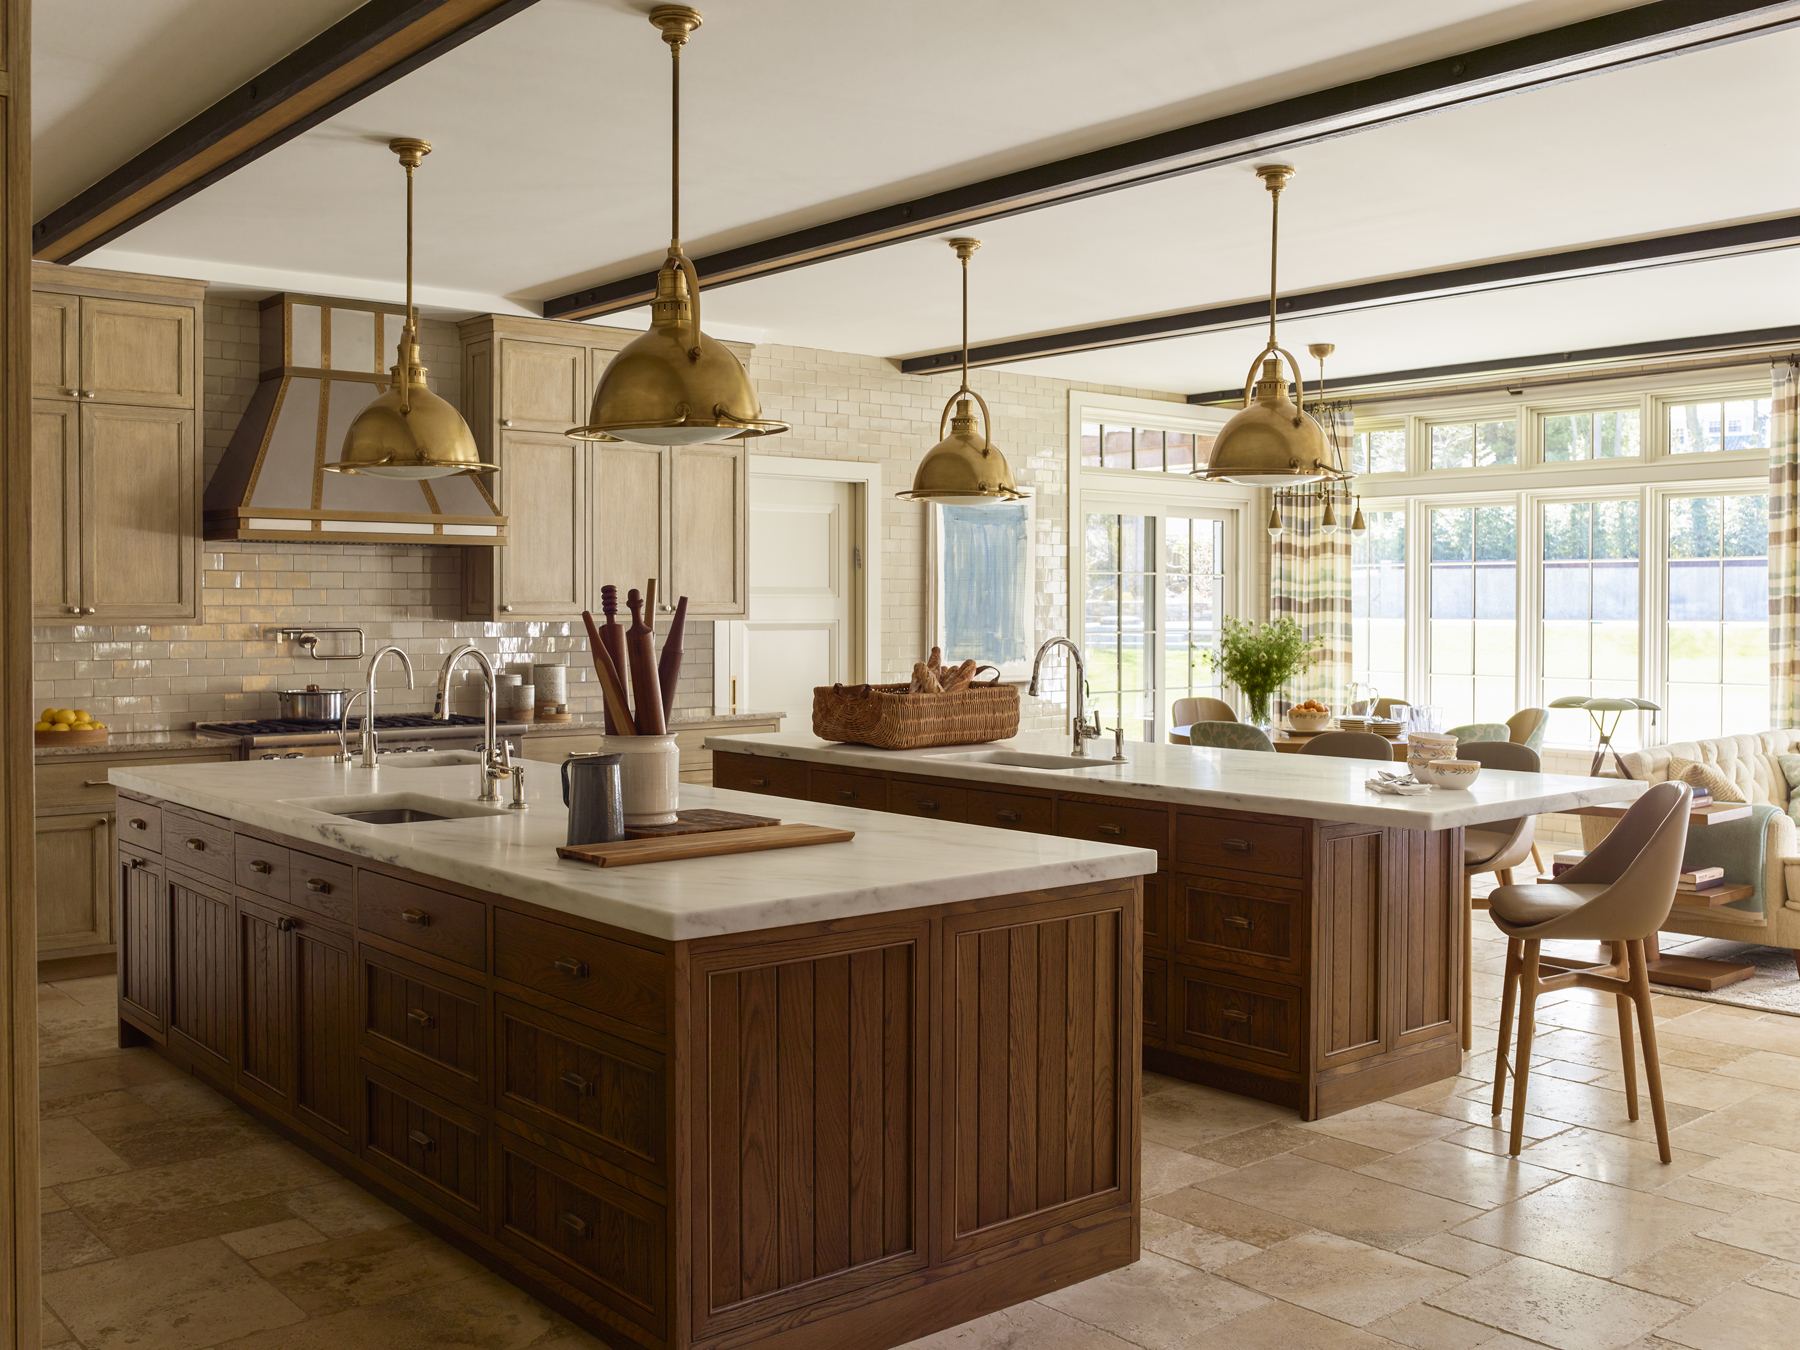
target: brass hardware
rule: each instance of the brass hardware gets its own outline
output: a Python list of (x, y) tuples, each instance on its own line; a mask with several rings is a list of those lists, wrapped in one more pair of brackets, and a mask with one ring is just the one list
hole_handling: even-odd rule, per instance
[(1225, 924), (1247, 930), (1252, 927), (1252, 922), (1248, 917), (1240, 915), (1223, 915), (1222, 920)]
[(513, 427), (514, 423), (512, 419), (502, 419), (499, 424), (501, 428), (509, 429)]
[(553, 966), (557, 971), (571, 978), (586, 978), (589, 974), (589, 968), (585, 962), (572, 958), (565, 957), (554, 959)]
[(996, 813), (996, 819), (1010, 823), (1019, 823), (1022, 819), (1022, 814), (1014, 810), (998, 810)]
[(1115, 836), (1122, 836), (1125, 832), (1125, 827), (1117, 824), (1103, 823), (1096, 827), (1099, 833)]
[(390, 141), (389, 149), (397, 155), (406, 175), (406, 314), (390, 384), (357, 414), (344, 438), (341, 460), (322, 466), (332, 472), (414, 480), (497, 471), (499, 466), (482, 462), (472, 432), (455, 408), (428, 388), (418, 346), (417, 315), (413, 297), (414, 245), (414, 172), (431, 149), (430, 143), (409, 137)]
[(420, 1130), (411, 1130), (407, 1137), (410, 1143), (428, 1152), (435, 1150), (435, 1141), (431, 1136)]
[(206, 847), (204, 839), (190, 837), (184, 841), (185, 847), (191, 851), (204, 852)]
[(790, 429), (787, 423), (763, 418), (755, 388), (735, 355), (701, 330), (699, 277), (682, 247), (680, 227), (680, 57), (689, 36), (703, 23), (699, 12), (686, 6), (659, 5), (650, 12), (649, 21), (660, 30), (672, 53), (671, 231), (668, 254), (659, 272), (650, 329), (623, 348), (606, 367), (592, 398), (588, 424), (564, 432), (573, 439), (608, 442), (627, 440), (644, 444), (683, 446), (776, 434)]
[(856, 790), (852, 789), (840, 789), (838, 795), (842, 798), (848, 800), (854, 800), (858, 794)]
[(922, 811), (935, 812), (941, 809), (940, 805), (937, 801), (928, 799), (919, 799), (916, 803), (917, 808)]
[(593, 1096), (594, 1086), (592, 1082), (571, 1069), (560, 1074), (560, 1081), (578, 1094), (584, 1096)]
[(75, 615), (79, 615), (83, 612), (81, 607), (76, 605), (72, 605), (66, 607), (68, 613)]
[(501, 607), (501, 612), (510, 613), (514, 611), (514, 606), (511, 604), (506, 604)]
[(97, 611), (95, 607), (90, 606), (83, 609), (81, 612), (87, 615), (94, 615)]
[(431, 919), (429, 912), (418, 909), (410, 908), (402, 911), (401, 916), (404, 922), (423, 927), (430, 927)]
[(738, 713), (738, 678), (734, 675), (730, 680), (730, 690), (729, 713), (735, 717)]
[(331, 883), (321, 878), (309, 878), (305, 883), (306, 889), (311, 892), (322, 894), (330, 894), (332, 890)]
[(134, 870), (141, 868), (145, 866), (145, 860), (134, 856), (129, 858), (129, 869)]
[[(966, 504), (985, 504), (1021, 500), (1030, 494), (1021, 493), (1005, 456), (991, 440), (991, 417), (984, 399), (968, 385), (968, 261), (982, 241), (966, 236), (948, 240), (960, 261), (962, 276), (962, 366), (960, 387), (948, 400), (940, 417), (939, 440), (919, 462), (910, 491), (896, 494), (902, 500)], [(970, 400), (981, 408), (982, 434), (977, 438)], [(947, 421), (951, 434), (944, 436)]]
[(1231, 1008), (1223, 1009), (1223, 1016), (1228, 1020), (1239, 1022), (1248, 1022), (1249, 1018), (1248, 1014), (1240, 1010)]
[(257, 859), (251, 861), (249, 865), (252, 871), (261, 874), (267, 875), (272, 873), (272, 864), (263, 860)]
[(276, 927), (278, 931), (285, 932), (291, 931), (297, 927), (297, 921), (290, 917), (286, 916), (279, 916), (276, 921)]
[(747, 779), (748, 785), (755, 787), (767, 787), (769, 784), (769, 780), (762, 778)]
[(415, 1022), (423, 1028), (429, 1029), (436, 1025), (436, 1018), (424, 1009), (413, 1009), (408, 1011), (407, 1016), (408, 1020)]
[(147, 830), (147, 821), (141, 818), (132, 818), (127, 822), (129, 827), (136, 830), (143, 831)]
[(1221, 841), (1221, 847), (1228, 851), (1247, 854), (1253, 851), (1252, 846), (1249, 842), (1242, 839), (1230, 838)]
[(107, 787), (111, 785), (108, 780), (83, 780), (83, 786), (88, 787)]
[(579, 1237), (585, 1237), (589, 1230), (589, 1223), (580, 1216), (572, 1212), (564, 1212), (559, 1219), (559, 1223)]

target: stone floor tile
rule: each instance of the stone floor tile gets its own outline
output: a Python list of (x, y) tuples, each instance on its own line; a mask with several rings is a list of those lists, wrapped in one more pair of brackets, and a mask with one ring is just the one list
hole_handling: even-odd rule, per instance
[(1593, 1082), (1608, 1078), (1609, 1070), (1599, 1066), (1552, 1059), (1542, 1063), (1534, 1064), (1532, 1070), (1533, 1075), (1541, 1074), (1578, 1082)]
[(1745, 1147), (1709, 1162), (1693, 1172), (1694, 1177), (1739, 1189), (1800, 1202), (1800, 1153), (1749, 1142)]
[[(1709, 1110), (1715, 1110), (1756, 1095), (1770, 1085), (1725, 1078), (1717, 1072), (1663, 1064), (1662, 1071), (1665, 1103), (1679, 1103)], [(1614, 1070), (1593, 1081), (1599, 1086), (1622, 1093), (1624, 1088), (1623, 1073)], [(1638, 1088), (1642, 1112), (1648, 1112), (1650, 1101), (1640, 1056), (1638, 1062)]]
[(1433, 1141), (1353, 1170), (1482, 1209), (1498, 1206), (1561, 1180), (1565, 1174), (1521, 1160), (1466, 1148), (1442, 1141)]
[(472, 1259), (414, 1225), (408, 1224), (260, 1256), (250, 1261), (251, 1266), (311, 1318), (358, 1305), (383, 1301), (405, 1292), (469, 1278), (484, 1269)]
[[(1204, 1270), (1210, 1270), (1253, 1254), (1261, 1249), (1255, 1246), (1207, 1229), (1184, 1223), (1153, 1211), (1145, 1210), (1143, 1224), (1146, 1235), (1142, 1243), (1142, 1248)], [(1156, 1220), (1156, 1232), (1150, 1233), (1152, 1220)]]
[(1618, 1350), (1688, 1311), (1687, 1305), (1544, 1262), (1520, 1256), (1428, 1300), (1436, 1307), (1559, 1350)]
[(1703, 1122), (1709, 1131), (1800, 1154), (1800, 1092), (1764, 1086), (1756, 1095), (1715, 1111)]
[(1400, 1249), (1399, 1254), (1466, 1275), (1477, 1274), (1511, 1258), (1511, 1254), (1497, 1248), (1449, 1233), (1442, 1233)]
[(123, 1087), (65, 1091), (51, 1095), (40, 1095), (39, 1112), (41, 1118), (46, 1119), (63, 1116), (80, 1116), (90, 1112), (99, 1113), (122, 1108), (142, 1108), (142, 1103)]
[(131, 1165), (110, 1148), (74, 1117), (64, 1116), (40, 1121), (40, 1185), (56, 1186), (127, 1172)]
[(40, 1307), (40, 1344), (45, 1348), (74, 1342), (74, 1335), (47, 1305)]
[(1602, 1184), (1580, 1177), (1570, 1177), (1475, 1218), (1455, 1230), (1456, 1234), (1519, 1254), (1609, 1279), (1718, 1219), (1717, 1213), (1647, 1192)]
[(283, 1197), (277, 1194), (218, 1205), (197, 1207), (171, 1214), (161, 1213), (124, 1221), (112, 1226), (96, 1226), (96, 1230), (113, 1250), (121, 1255), (128, 1255), (266, 1225), (294, 1217), (282, 1202)]
[(1261, 1292), (1355, 1326), (1363, 1326), (1457, 1284), (1464, 1278), (1446, 1270), (1325, 1232), (1303, 1234), (1219, 1269), (1219, 1275)]
[(1663, 1186), (1651, 1188), (1662, 1194), (1723, 1213), (1731, 1213), (1758, 1198), (1754, 1193), (1695, 1178), (1691, 1175), (1679, 1177)]
[(1763, 1051), (1754, 1051), (1718, 1069), (1718, 1076), (1747, 1080), (1800, 1092), (1800, 1057)]
[(174, 1118), (240, 1112), (237, 1107), (221, 1094), (193, 1077), (136, 1086), (130, 1089), (132, 1095), (153, 1108), (163, 1117)]
[(270, 1195), (324, 1182), (335, 1175), (319, 1163), (267, 1135), (266, 1142), (224, 1154), (72, 1183), (63, 1187), (63, 1195), (96, 1229), (120, 1226), (131, 1221)]
[(40, 1191), (40, 1215), (68, 1209), (68, 1204), (53, 1187), (42, 1187)]
[(45, 1299), (87, 1350), (123, 1350), (127, 1347), (152, 1347), (156, 1350), (198, 1350), (253, 1333), (302, 1321), (305, 1314), (221, 1243), (209, 1239), (47, 1274), (43, 1280)]
[(1297, 1112), (1268, 1103), (1193, 1084), (1181, 1083), (1143, 1099), (1141, 1110), (1143, 1140), (1183, 1150), (1203, 1142), (1239, 1132), (1275, 1120), (1295, 1121)]
[[(1531, 1078), (1527, 1085), (1527, 1113), (1572, 1125), (1578, 1125), (1630, 1137), (1654, 1139), (1655, 1135), (1647, 1098), (1643, 1104), (1639, 1121), (1631, 1121), (1623, 1092), (1552, 1078)], [(1707, 1112), (1698, 1107), (1669, 1102), (1666, 1111), (1671, 1128), (1697, 1120)], [(1511, 1091), (1509, 1087), (1507, 1106), (1510, 1112)]]
[(116, 1027), (94, 1027), (83, 1025), (64, 1031), (53, 1025), (40, 1028), (38, 1047), (40, 1067), (61, 1067), (92, 1061), (116, 1053)]
[(164, 1121), (165, 1117), (149, 1104), (128, 1092), (106, 1095), (114, 1100), (103, 1106), (65, 1113), (74, 1117), (104, 1141), (135, 1127)]
[(1691, 1238), (1666, 1247), (1614, 1278), (1617, 1282), (1692, 1304), (1701, 1304), (1732, 1284), (1747, 1278), (1769, 1263), (1766, 1256), (1700, 1238)]
[(288, 1193), (281, 1198), (288, 1213), (306, 1221), (330, 1239), (394, 1227), (409, 1222), (405, 1217), (372, 1195), (344, 1179), (339, 1178)]
[(1041, 1304), (1030, 1301), (908, 1343), (897, 1350), (1131, 1350), (1130, 1343)]
[(1183, 1340), (1178, 1350), (1355, 1350), (1391, 1350), (1391, 1341), (1288, 1303), (1270, 1302), (1263, 1307)]
[(324, 1236), (309, 1224), (300, 1219), (290, 1219), (221, 1235), (219, 1239), (239, 1255), (247, 1260), (317, 1244), (325, 1241)]
[[(1447, 1101), (1443, 1114), (1455, 1117), (1464, 1122), (1464, 1128), (1443, 1138), (1464, 1147), (1474, 1147), (1489, 1152), (1507, 1152), (1510, 1147), (1510, 1109), (1498, 1118), (1493, 1115), (1486, 1101), (1463, 1100), (1458, 1104), (1462, 1110), (1453, 1110)], [(1528, 1113), (1524, 1123), (1523, 1138), (1527, 1146), (1576, 1127)]]
[(1740, 1285), (1719, 1294), (1685, 1318), (1659, 1330), (1663, 1339), (1697, 1350), (1791, 1350), (1800, 1324), (1800, 1301), (1762, 1288)]
[(1192, 1146), (1186, 1151), (1196, 1156), (1214, 1161), (1232, 1169), (1295, 1149), (1315, 1141), (1312, 1132), (1283, 1120), (1270, 1122), (1233, 1134), (1207, 1140)]
[(1662, 1191), (1671, 1181), (1689, 1174), (1712, 1160), (1707, 1155), (1672, 1146), (1670, 1164), (1662, 1164), (1655, 1141), (1631, 1139), (1606, 1132), (1576, 1127), (1522, 1150), (1520, 1160), (1545, 1168), (1632, 1189)]
[(1228, 1170), (1224, 1165), (1182, 1150), (1146, 1142), (1141, 1145), (1140, 1181), (1142, 1198), (1146, 1200)]
[(47, 1272), (57, 1271), (112, 1258), (115, 1254), (71, 1209), (43, 1215), (41, 1222), (41, 1253), (42, 1269)]
[(1398, 1152), (1455, 1132), (1458, 1127), (1454, 1120), (1432, 1112), (1394, 1105), (1387, 1102), (1374, 1102), (1307, 1124), (1304, 1129), (1390, 1152)]
[(142, 1046), (120, 1051), (115, 1047), (114, 1052), (104, 1058), (82, 1062), (45, 1066), (40, 1071), (40, 1104), (54, 1104), (72, 1097), (92, 1097), (104, 1092), (122, 1090), (149, 1083), (186, 1079), (182, 1070)]
[(1492, 1341), (1496, 1335), (1495, 1329), (1419, 1302), (1368, 1325), (1367, 1330), (1399, 1344), (1413, 1347), (1417, 1350), (1469, 1350)]
[(1165, 1194), (1146, 1204), (1147, 1208), (1258, 1248), (1267, 1247), (1308, 1230), (1311, 1226), (1251, 1205), (1244, 1204), (1193, 1186)]
[(1323, 1134), (1305, 1146), (1294, 1150), (1296, 1155), (1349, 1170), (1391, 1156), (1387, 1151)]
[(1453, 1227), (1477, 1214), (1471, 1207), (1307, 1159), (1283, 1155), (1198, 1184), (1200, 1188), (1360, 1242), (1392, 1250)]
[(1800, 1266), (1787, 1261), (1769, 1260), (1752, 1275), (1747, 1277), (1747, 1283), (1794, 1297), (1800, 1297)]
[(1418, 1109), (1424, 1108), (1427, 1103), (1440, 1101), (1479, 1086), (1482, 1081), (1489, 1081), (1461, 1075), (1431, 1083), (1387, 1099), (1391, 1104)]
[(1725, 1216), (1700, 1231), (1699, 1236), (1800, 1264), (1800, 1204), (1775, 1198), (1761, 1198)]
[(268, 1131), (244, 1113), (234, 1112), (169, 1119), (158, 1116), (148, 1122), (135, 1123), (125, 1128), (107, 1130), (106, 1143), (136, 1170), (222, 1155), (255, 1145), (268, 1139)]
[(1255, 1308), (1267, 1301), (1260, 1295), (1231, 1282), (1154, 1253), (1131, 1265), (1041, 1297), (1038, 1302), (1151, 1350), (1164, 1350), (1199, 1332)]
[(51, 987), (81, 1004), (109, 1011), (116, 1007), (118, 988), (117, 975), (106, 975), (71, 980), (57, 981)]

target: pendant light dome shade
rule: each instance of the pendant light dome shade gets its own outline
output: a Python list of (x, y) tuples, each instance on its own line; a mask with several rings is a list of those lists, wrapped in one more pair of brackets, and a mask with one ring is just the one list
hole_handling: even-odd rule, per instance
[(483, 463), (470, 428), (454, 407), (428, 388), (417, 342), (417, 324), (413, 298), (413, 173), (431, 148), (426, 141), (403, 137), (390, 143), (407, 175), (406, 253), (406, 315), (390, 385), (359, 412), (346, 433), (339, 461), (323, 466), (333, 472), (415, 480), (496, 471), (497, 465)]
[(659, 5), (649, 13), (649, 21), (660, 30), (672, 56), (671, 240), (668, 255), (659, 273), (649, 330), (631, 342), (609, 363), (594, 393), (587, 424), (564, 433), (572, 439), (604, 442), (627, 441), (664, 446), (682, 446), (777, 434), (791, 429), (788, 423), (763, 418), (754, 386), (735, 355), (700, 329), (700, 281), (681, 245), (679, 224), (680, 148), (680, 59), (683, 45), (704, 20), (697, 10), (681, 5)]

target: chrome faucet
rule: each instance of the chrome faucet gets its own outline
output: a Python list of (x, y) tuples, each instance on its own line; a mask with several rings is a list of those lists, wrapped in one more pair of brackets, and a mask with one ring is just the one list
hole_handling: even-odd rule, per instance
[[(339, 750), (335, 763), (347, 764), (352, 758), (348, 750), (347, 735), (347, 727), (350, 710), (357, 700), (366, 696), (366, 689), (360, 689), (353, 692), (345, 702), (341, 712), (339, 730), (338, 728)], [(369, 720), (365, 715), (365, 723)]]
[(1098, 738), (1101, 734), (1100, 717), (1097, 709), (1091, 726), (1085, 716), (1085, 663), (1079, 647), (1068, 637), (1056, 636), (1045, 641), (1038, 650), (1034, 659), (1031, 678), (1027, 693), (1034, 697), (1039, 696), (1039, 673), (1045, 656), (1051, 649), (1059, 645), (1067, 648), (1074, 668), (1072, 681), (1073, 741), (1071, 753), (1076, 756), (1086, 756), (1086, 740)]
[(484, 710), (484, 739), (481, 751), (481, 791), (476, 799), (483, 802), (499, 802), (498, 783), (514, 776), (508, 748), (500, 744), (496, 728), (498, 719), (498, 682), (493, 664), (486, 654), (472, 644), (465, 643), (447, 656), (440, 671), (437, 701), (433, 716), (439, 720), (448, 719), (448, 691), (454, 669), (465, 656), (473, 657), (482, 670), (487, 682), (487, 695)]
[(399, 657), (405, 671), (409, 690), (415, 688), (413, 669), (408, 655), (398, 646), (390, 645), (379, 650), (370, 658), (366, 672), (364, 716), (361, 731), (361, 767), (370, 769), (377, 768), (377, 734), (375, 728), (376, 671), (383, 658), (391, 653)]

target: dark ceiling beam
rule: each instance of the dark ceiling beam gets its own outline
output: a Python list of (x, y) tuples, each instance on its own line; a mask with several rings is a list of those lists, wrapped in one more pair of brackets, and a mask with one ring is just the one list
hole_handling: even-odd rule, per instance
[[(1483, 375), (1517, 375), (1524, 379), (1531, 371), (1551, 367), (1569, 367), (1647, 359), (1744, 351), (1746, 361), (1756, 358), (1756, 349), (1800, 346), (1800, 326), (1787, 326), (1508, 358), (1498, 358), (1335, 379), (1327, 387), (1332, 398), (1364, 391)], [(1240, 388), (1188, 395), (1189, 404), (1239, 405), (1244, 391)]]
[(100, 247), (535, 3), (531, 0), (371, 0), (63, 205), (51, 211), (32, 227), (33, 256), (40, 260), (69, 263)]
[[(1771, 220), (1747, 222), (1366, 282), (1283, 296), (1278, 303), (1278, 314), (1293, 318), (1374, 308), (1398, 302), (1452, 297), (1520, 285), (1606, 274), (1800, 245), (1800, 214)], [(987, 342), (970, 347), (971, 368), (1160, 341), (1263, 322), (1269, 310), (1266, 298), (1062, 331)], [(926, 374), (956, 368), (961, 362), (961, 348), (904, 358), (899, 364), (902, 372)]]
[[(1789, 28), (1800, 22), (1800, 10), (1792, 0), (1772, 4), (1747, 0), (1658, 0), (1642, 5), (1503, 43), (1052, 162), (696, 258), (695, 266), (708, 287), (749, 280), (917, 238), (1249, 159), (1267, 160), (1317, 142), (1441, 111)], [(647, 304), (655, 292), (654, 271), (556, 296), (543, 305), (546, 317), (583, 320)]]

